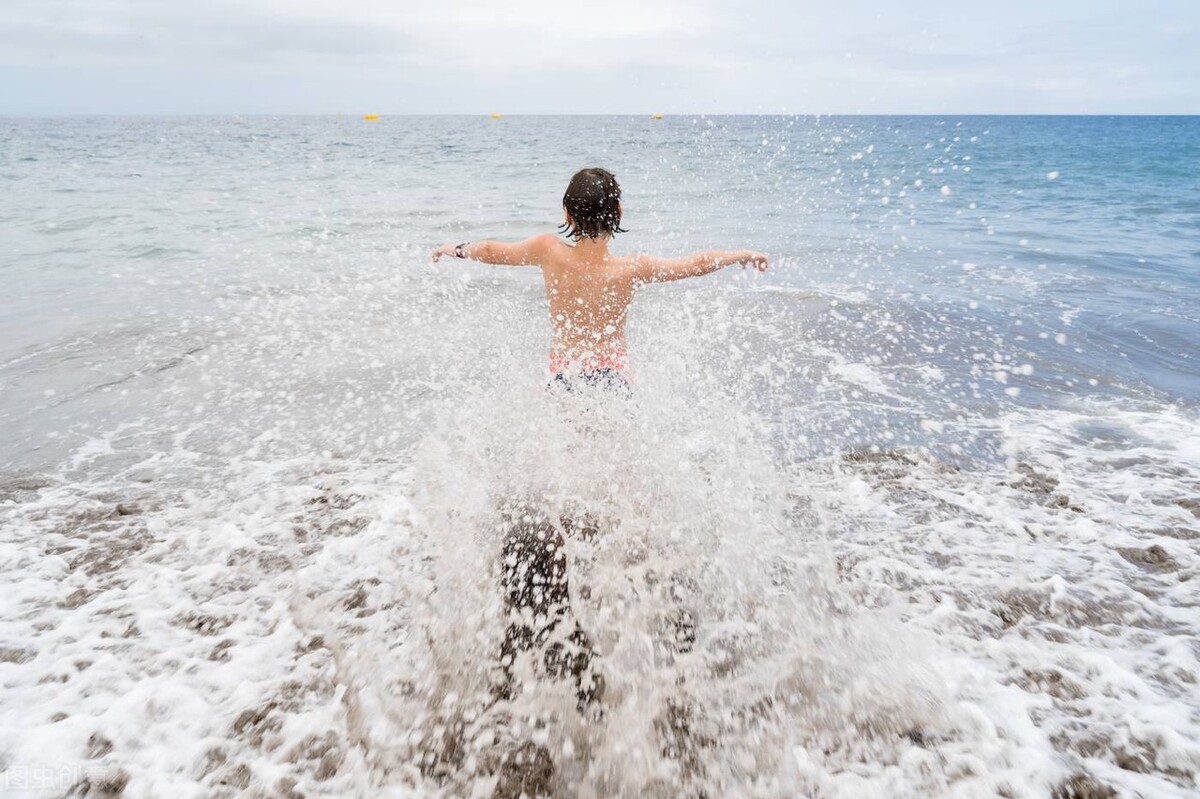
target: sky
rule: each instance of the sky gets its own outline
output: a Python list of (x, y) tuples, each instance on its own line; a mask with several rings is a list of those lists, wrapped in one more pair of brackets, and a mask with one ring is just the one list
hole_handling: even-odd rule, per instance
[(736, 113), (961, 113), (1200, 113), (1200, 0), (959, 0), (826, 0), (595, 0), (175, 0), (4, 0), (0, 5), (0, 114), (107, 114)]

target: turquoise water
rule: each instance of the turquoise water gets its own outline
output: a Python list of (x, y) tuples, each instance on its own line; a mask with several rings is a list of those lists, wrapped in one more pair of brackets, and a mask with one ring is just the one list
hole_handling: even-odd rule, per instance
[[(0, 763), (105, 768), (126, 775), (131, 795), (203, 794), (243, 782), (270, 791), (283, 774), (314, 795), (485, 795), (505, 780), (505, 758), (529, 740), (546, 751), (558, 793), (588, 795), (1042, 796), (1075, 777), (1143, 796), (1191, 796), (1200, 777), (1198, 570), (1200, 551), (1200, 118), (1054, 117), (687, 117), (141, 118), (0, 119), (0, 567), (5, 585)], [(427, 259), (441, 242), (523, 237), (555, 228), (567, 178), (589, 164), (611, 168), (625, 189), (622, 252), (754, 247), (772, 258), (765, 275), (734, 270), (642, 292), (629, 319), (636, 411), (555, 406), (544, 390), (548, 326), (537, 272)], [(603, 536), (567, 542), (573, 568), (590, 589), (574, 610), (601, 648), (610, 691), (602, 718), (582, 722), (555, 688), (536, 684), (512, 707), (478, 699), (496, 648), (496, 507), (517, 497), (555, 513), (602, 519)], [(690, 586), (698, 646), (688, 658), (662, 654), (663, 583)], [(663, 744), (663, 707), (687, 707), (691, 739)]]

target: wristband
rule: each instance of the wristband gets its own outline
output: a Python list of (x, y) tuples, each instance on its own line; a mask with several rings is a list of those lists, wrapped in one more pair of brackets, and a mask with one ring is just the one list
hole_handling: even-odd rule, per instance
[(457, 258), (462, 259), (468, 258), (464, 251), (464, 247), (470, 243), (468, 242), (464, 242), (455, 246), (454, 250), (454, 254)]

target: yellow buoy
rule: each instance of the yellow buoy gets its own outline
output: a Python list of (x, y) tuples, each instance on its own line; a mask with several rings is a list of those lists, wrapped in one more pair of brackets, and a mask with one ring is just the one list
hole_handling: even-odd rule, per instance
[(502, 115), (498, 113), (493, 113), (489, 115), (491, 119), (499, 119), (503, 116)]
[(369, 114), (363, 116), (363, 120), (368, 121), (378, 121), (380, 117), (378, 114)]
[(651, 114), (652, 119), (659, 120), (663, 119), (663, 114), (659, 112), (655, 112)]

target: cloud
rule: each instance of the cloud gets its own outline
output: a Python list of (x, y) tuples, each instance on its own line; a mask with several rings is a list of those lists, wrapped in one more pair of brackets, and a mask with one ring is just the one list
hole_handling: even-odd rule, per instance
[(1200, 110), (1200, 58), (1191, 45), (1195, 38), (1200, 8), (1189, 3), (1146, 0), (1137, 8), (1111, 0), (1014, 1), (984, 6), (918, 0), (885, 6), (863, 0), (778, 2), (774, 0), (607, 0), (603, 4), (555, 0), (450, 0), (429, 3), (401, 0), (8, 0), (0, 29), (0, 70), (20, 80), (0, 89), (0, 110), (94, 111), (98, 96), (112, 102), (116, 85), (146, 85), (111, 112), (179, 110), (178, 89), (163, 94), (160, 83), (188, 86), (207, 103), (194, 111), (329, 111), (372, 97), (394, 98), (396, 106), (378, 111), (476, 112), (501, 107), (510, 112), (718, 111), (733, 112), (1008, 112)]
[(608, 0), (598, 20), (596, 5), (532, 0), (514, 4), (469, 0), (424, 4), (353, 0), (336, 4), (306, 0), (284, 3), (273, 0), (176, 0), (170, 3), (147, 0), (101, 0), (95, 3), (72, 0), (10, 0), (13, 4), (0, 24), (0, 39), (7, 64), (74, 63), (87, 67), (145, 63), (149, 61), (223, 59), (228, 63), (257, 63), (276, 57), (313, 59), (355, 57), (364, 65), (385, 65), (399, 59), (431, 65), (493, 70), (552, 69), (582, 65), (593, 69), (606, 62), (683, 56), (677, 45), (699, 40), (709, 29), (704, 11), (682, 2), (643, 3), (636, 0)]
[(227, 0), (187, 0), (159, 3), (142, 0), (103, 0), (97, 3), (77, 3), (72, 0), (49, 0), (37, 3), (19, 0), (0, 26), (0, 44), (10, 65), (74, 64), (83, 67), (154, 64), (260, 62), (282, 55), (309, 57), (375, 57), (404, 51), (405, 27), (388, 18), (383, 25), (366, 14), (346, 17), (299, 4), (290, 11), (267, 1), (232, 3)]

